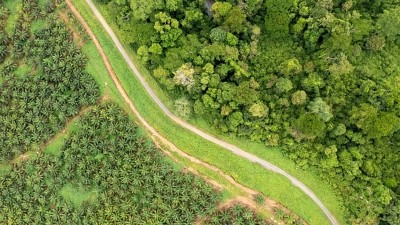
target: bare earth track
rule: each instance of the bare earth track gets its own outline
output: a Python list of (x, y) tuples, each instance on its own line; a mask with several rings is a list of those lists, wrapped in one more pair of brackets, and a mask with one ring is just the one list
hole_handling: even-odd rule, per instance
[[(218, 145), (230, 151), (235, 154), (252, 162), (257, 163), (266, 169), (276, 173), (280, 174), (290, 180), (292, 184), (299, 188), (315, 202), (324, 213), (332, 225), (339, 225), (339, 224), (334, 217), (319, 199), (307, 186), (297, 179), (280, 168), (267, 161), (260, 158), (241, 149), (236, 146), (221, 140), (211, 135), (204, 132), (199, 129), (175, 116), (161, 101), (154, 92), (137, 69), (124, 48), (110, 27), (95, 6), (91, 0), (86, 0), (86, 1), (105, 30), (110, 36), (118, 49), (134, 74), (141, 83), (147, 92), (153, 100), (166, 115), (177, 124), (198, 135), (205, 139)], [(140, 115), (129, 98), (118, 79), (116, 75), (113, 71), (110, 63), (95, 36), (79, 13), (72, 4), (70, 0), (66, 0), (66, 3), (73, 13), (82, 24), (95, 44), (102, 57), (105, 62), (108, 71), (110, 71), (110, 75), (121, 95), (130, 108), (138, 117), (140, 121), (152, 134), (160, 139), (165, 139), (154, 130)], [(187, 156), (183, 157), (190, 157), (199, 162), (199, 160), (186, 154), (175, 147), (176, 150)]]

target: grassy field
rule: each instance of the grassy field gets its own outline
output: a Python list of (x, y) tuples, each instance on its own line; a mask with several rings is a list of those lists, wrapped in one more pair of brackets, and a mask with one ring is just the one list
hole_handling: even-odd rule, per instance
[[(303, 192), (296, 188), (286, 179), (276, 174), (267, 171), (260, 166), (240, 158), (225, 150), (191, 133), (171, 122), (151, 100), (125, 63), (111, 40), (94, 17), (84, 0), (77, 0), (73, 2), (89, 24), (99, 40), (109, 58), (112, 65), (125, 89), (139, 111), (152, 126), (181, 149), (198, 158), (218, 167), (241, 183), (281, 202), (291, 210), (303, 218), (310, 224), (329, 224), (322, 212)], [(268, 148), (261, 144), (224, 136), (218, 135), (221, 139), (229, 141), (279, 166), (299, 179), (310, 187), (336, 217), (341, 224), (345, 224), (344, 219), (345, 214), (340, 200), (329, 186), (311, 172), (297, 169), (294, 163), (283, 157), (278, 149)], [(100, 84), (104, 84), (102, 91), (110, 95), (112, 99), (121, 100), (106, 74), (98, 72), (92, 73)], [(144, 68), (139, 67), (152, 87), (156, 90), (160, 98), (169, 105), (168, 98), (157, 86), (155, 82)], [(206, 124), (200, 121), (195, 121), (195, 124), (211, 133), (215, 133), (208, 129)], [(102, 64), (98, 56), (95, 68), (90, 69), (94, 70)], [(88, 49), (84, 52), (93, 54)], [(131, 51), (133, 60), (137, 61)], [(102, 9), (103, 15), (106, 10)]]

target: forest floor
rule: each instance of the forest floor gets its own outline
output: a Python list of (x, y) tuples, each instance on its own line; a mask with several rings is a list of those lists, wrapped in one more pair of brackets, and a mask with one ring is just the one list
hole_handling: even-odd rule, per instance
[[(160, 150), (161, 150), (175, 161), (181, 163), (172, 153), (173, 152), (186, 159), (192, 162), (200, 165), (218, 174), (225, 179), (232, 185), (246, 193), (246, 195), (237, 197), (221, 203), (219, 208), (223, 208), (236, 202), (239, 202), (253, 209), (257, 209), (257, 211), (266, 211), (273, 216), (274, 209), (278, 208), (289, 211), (277, 202), (271, 199), (266, 198), (265, 203), (261, 208), (253, 199), (255, 195), (260, 193), (247, 187), (239, 183), (232, 177), (224, 173), (219, 169), (182, 151), (171, 142), (160, 134), (142, 117), (138, 111), (122, 86), (105, 53), (96, 37), (78, 11), (73, 5), (70, 0), (66, 0), (65, 2), (73, 14), (78, 20), (94, 43), (104, 63), (111, 78), (115, 84), (118, 91), (131, 110), (144, 128)], [(195, 168), (188, 167), (187, 170), (201, 177), (218, 189), (224, 188), (222, 184), (208, 177), (201, 175)]]

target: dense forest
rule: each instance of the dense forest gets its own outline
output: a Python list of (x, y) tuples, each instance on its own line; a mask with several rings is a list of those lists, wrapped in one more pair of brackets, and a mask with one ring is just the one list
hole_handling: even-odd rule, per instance
[(119, 28), (124, 42), (130, 45), (158, 82), (173, 97), (177, 115), (188, 118), (204, 118), (218, 131), (235, 135), (264, 143), (268, 146), (279, 146), (285, 154), (303, 168), (317, 168), (321, 177), (328, 180), (340, 194), (348, 211), (348, 221), (353, 224), (400, 224), (400, 156), (399, 152), (400, 138), (400, 0), (394, 0), (246, 0), (208, 1), (200, 0), (97, 0), (103, 3)]

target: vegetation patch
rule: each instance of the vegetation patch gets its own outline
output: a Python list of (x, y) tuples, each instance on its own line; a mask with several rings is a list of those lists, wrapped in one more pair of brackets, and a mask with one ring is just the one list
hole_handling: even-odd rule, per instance
[(7, 164), (0, 164), (0, 176), (2, 176), (6, 174), (10, 171), (11, 171), (11, 165)]
[(31, 23), (30, 29), (31, 33), (35, 33), (45, 28), (46, 28), (47, 24), (47, 23), (45, 19), (38, 19), (40, 20), (36, 20)]
[(86, 190), (85, 188), (74, 186), (71, 184), (67, 184), (61, 189), (60, 194), (63, 197), (65, 201), (70, 202), (74, 205), (74, 207), (80, 208), (83, 207), (83, 204), (89, 204), (95, 200), (98, 194), (98, 191), (94, 189), (90, 190)]
[(19, 13), (22, 9), (22, 1), (20, 0), (7, 0), (2, 4), (4, 4), (4, 8), (2, 8), (4, 14), (5, 10), (4, 12), (5, 8), (9, 17), (4, 30), (5, 30), (6, 34), (11, 35), (15, 29), (17, 24), (18, 16), (19, 18)]
[(22, 78), (26, 76), (29, 76), (29, 72), (33, 71), (31, 70), (33, 69), (29, 66), (25, 64), (23, 64), (18, 67), (18, 68), (15, 72), (15, 74), (18, 78)]

